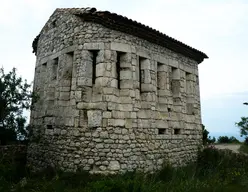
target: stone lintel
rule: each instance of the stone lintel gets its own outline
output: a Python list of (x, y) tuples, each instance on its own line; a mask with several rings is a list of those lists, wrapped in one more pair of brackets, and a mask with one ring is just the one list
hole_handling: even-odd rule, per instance
[(130, 45), (122, 43), (120, 43), (112, 42), (110, 45), (110, 49), (116, 51), (124, 52), (127, 53), (131, 53), (132, 50)]

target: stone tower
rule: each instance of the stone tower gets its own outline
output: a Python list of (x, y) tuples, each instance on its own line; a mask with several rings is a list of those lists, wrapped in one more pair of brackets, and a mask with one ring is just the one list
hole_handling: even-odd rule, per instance
[(80, 169), (95, 172), (114, 173), (134, 170), (153, 171), (159, 169), (165, 161), (175, 166), (182, 165), (196, 159), (198, 147), (202, 141), (202, 135), (199, 88), (198, 64), (202, 62), (207, 55), (168, 36), (137, 22), (116, 14), (105, 11), (98, 11), (94, 8), (88, 9), (75, 8), (71, 9), (56, 9), (32, 44), (37, 57), (35, 69), (34, 90), (40, 97), (31, 113), (32, 136), (28, 149), (28, 163), (37, 169), (52, 166), (68, 171), (73, 171)]

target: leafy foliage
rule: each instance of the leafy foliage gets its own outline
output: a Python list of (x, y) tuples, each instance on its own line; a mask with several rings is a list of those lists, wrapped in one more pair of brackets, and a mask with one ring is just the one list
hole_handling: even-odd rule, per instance
[(248, 145), (248, 137), (246, 137), (244, 143), (246, 145)]
[(240, 132), (241, 136), (247, 136), (248, 134), (248, 117), (241, 117), (241, 121), (235, 124), (240, 128)]
[[(240, 132), (241, 137), (245, 136), (246, 140), (245, 138), (245, 143), (248, 144), (248, 117), (241, 117), (241, 121), (240, 122), (236, 122), (235, 124), (238, 128), (239, 126)], [(248, 105), (248, 103), (246, 102), (242, 103), (245, 105)]]
[(227, 136), (220, 136), (218, 139), (218, 143), (239, 143), (239, 140), (237, 139), (233, 136), (230, 137), (230, 138)]
[(17, 77), (16, 70), (14, 67), (7, 75), (2, 67), (0, 70), (0, 138), (2, 145), (9, 141), (14, 141), (18, 137), (23, 137), (27, 136), (26, 119), (23, 115), (23, 110), (28, 110), (31, 106), (31, 100), (33, 97), (31, 90), (31, 85), (26, 82), (28, 81), (22, 79), (21, 77)]
[(211, 138), (211, 136), (208, 136), (209, 133), (203, 124), (202, 125), (203, 140), (203, 145), (214, 143), (216, 142), (216, 138), (215, 137)]

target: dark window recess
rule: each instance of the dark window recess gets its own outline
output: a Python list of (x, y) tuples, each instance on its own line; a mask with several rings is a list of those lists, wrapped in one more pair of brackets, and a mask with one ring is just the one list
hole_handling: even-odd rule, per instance
[(140, 93), (141, 91), (141, 78), (142, 80), (141, 75), (141, 65), (142, 59), (143, 58), (139, 57), (139, 79), (140, 85), (139, 83), (140, 87)]
[(180, 134), (180, 129), (176, 128), (175, 130), (174, 128), (174, 134), (176, 135)]
[(47, 65), (47, 63), (43, 63), (42, 66), (46, 67)]
[(157, 89), (159, 90), (162, 88), (160, 87), (162, 83), (161, 80), (162, 82), (162, 74), (163, 76), (161, 69), (163, 65), (162, 63), (157, 62)]
[(173, 67), (172, 68), (172, 78), (175, 79), (176, 77), (177, 68)]
[(63, 78), (67, 80), (70, 80), (70, 83), (71, 85), (72, 77), (73, 61), (74, 59), (74, 52), (68, 52), (67, 54), (66, 52), (67, 66), (68, 66)]
[(188, 95), (189, 91), (189, 88), (188, 87), (190, 82), (189, 81), (190, 77), (189, 79), (190, 75), (190, 73), (186, 72), (185, 77), (186, 81), (185, 86), (185, 91)]
[(170, 82), (170, 89), (172, 92), (174, 87), (172, 86), (174, 86), (173, 81), (174, 79), (175, 81), (176, 77), (177, 68), (173, 67), (171, 69)]
[(186, 80), (189, 80), (190, 74), (191, 73), (186, 72)]
[(122, 52), (121, 54), (121, 52), (117, 52), (117, 58), (116, 67), (117, 81), (117, 88), (120, 89), (120, 61)]
[(58, 63), (59, 59), (57, 58), (55, 58), (54, 61), (54, 65), (58, 65)]
[(90, 51), (92, 54), (92, 85), (96, 84), (95, 83), (96, 77), (96, 61), (98, 54), (98, 50), (92, 50)]
[(141, 57), (139, 57), (139, 76), (140, 88), (140, 92), (142, 92), (141, 86), (142, 88), (141, 84), (142, 86), (142, 77), (143, 73), (142, 75), (142, 70), (141, 66), (142, 64), (145, 60), (145, 58)]
[(69, 53), (65, 53), (73, 57), (74, 56), (74, 52), (67, 52)]
[(47, 129), (53, 129), (53, 126), (51, 125), (47, 125)]
[(158, 130), (158, 134), (161, 135), (166, 133), (166, 129), (164, 128), (159, 128)]
[(58, 58), (55, 58), (53, 64), (52, 68), (53, 74), (53, 75), (52, 79), (55, 80), (57, 79), (57, 75), (58, 63), (59, 62)]
[(87, 110), (83, 110), (83, 116), (85, 120), (88, 120)]
[(168, 107), (167, 109), (169, 113), (170, 112), (172, 111), (171, 108)]

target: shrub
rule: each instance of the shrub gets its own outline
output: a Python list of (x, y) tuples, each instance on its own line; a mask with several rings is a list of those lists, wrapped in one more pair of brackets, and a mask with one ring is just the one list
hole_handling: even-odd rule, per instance
[(248, 145), (248, 137), (246, 137), (244, 143), (244, 144)]
[(238, 141), (234, 136), (232, 136), (230, 138), (227, 136), (220, 136), (218, 139), (218, 143), (239, 143), (239, 139)]

